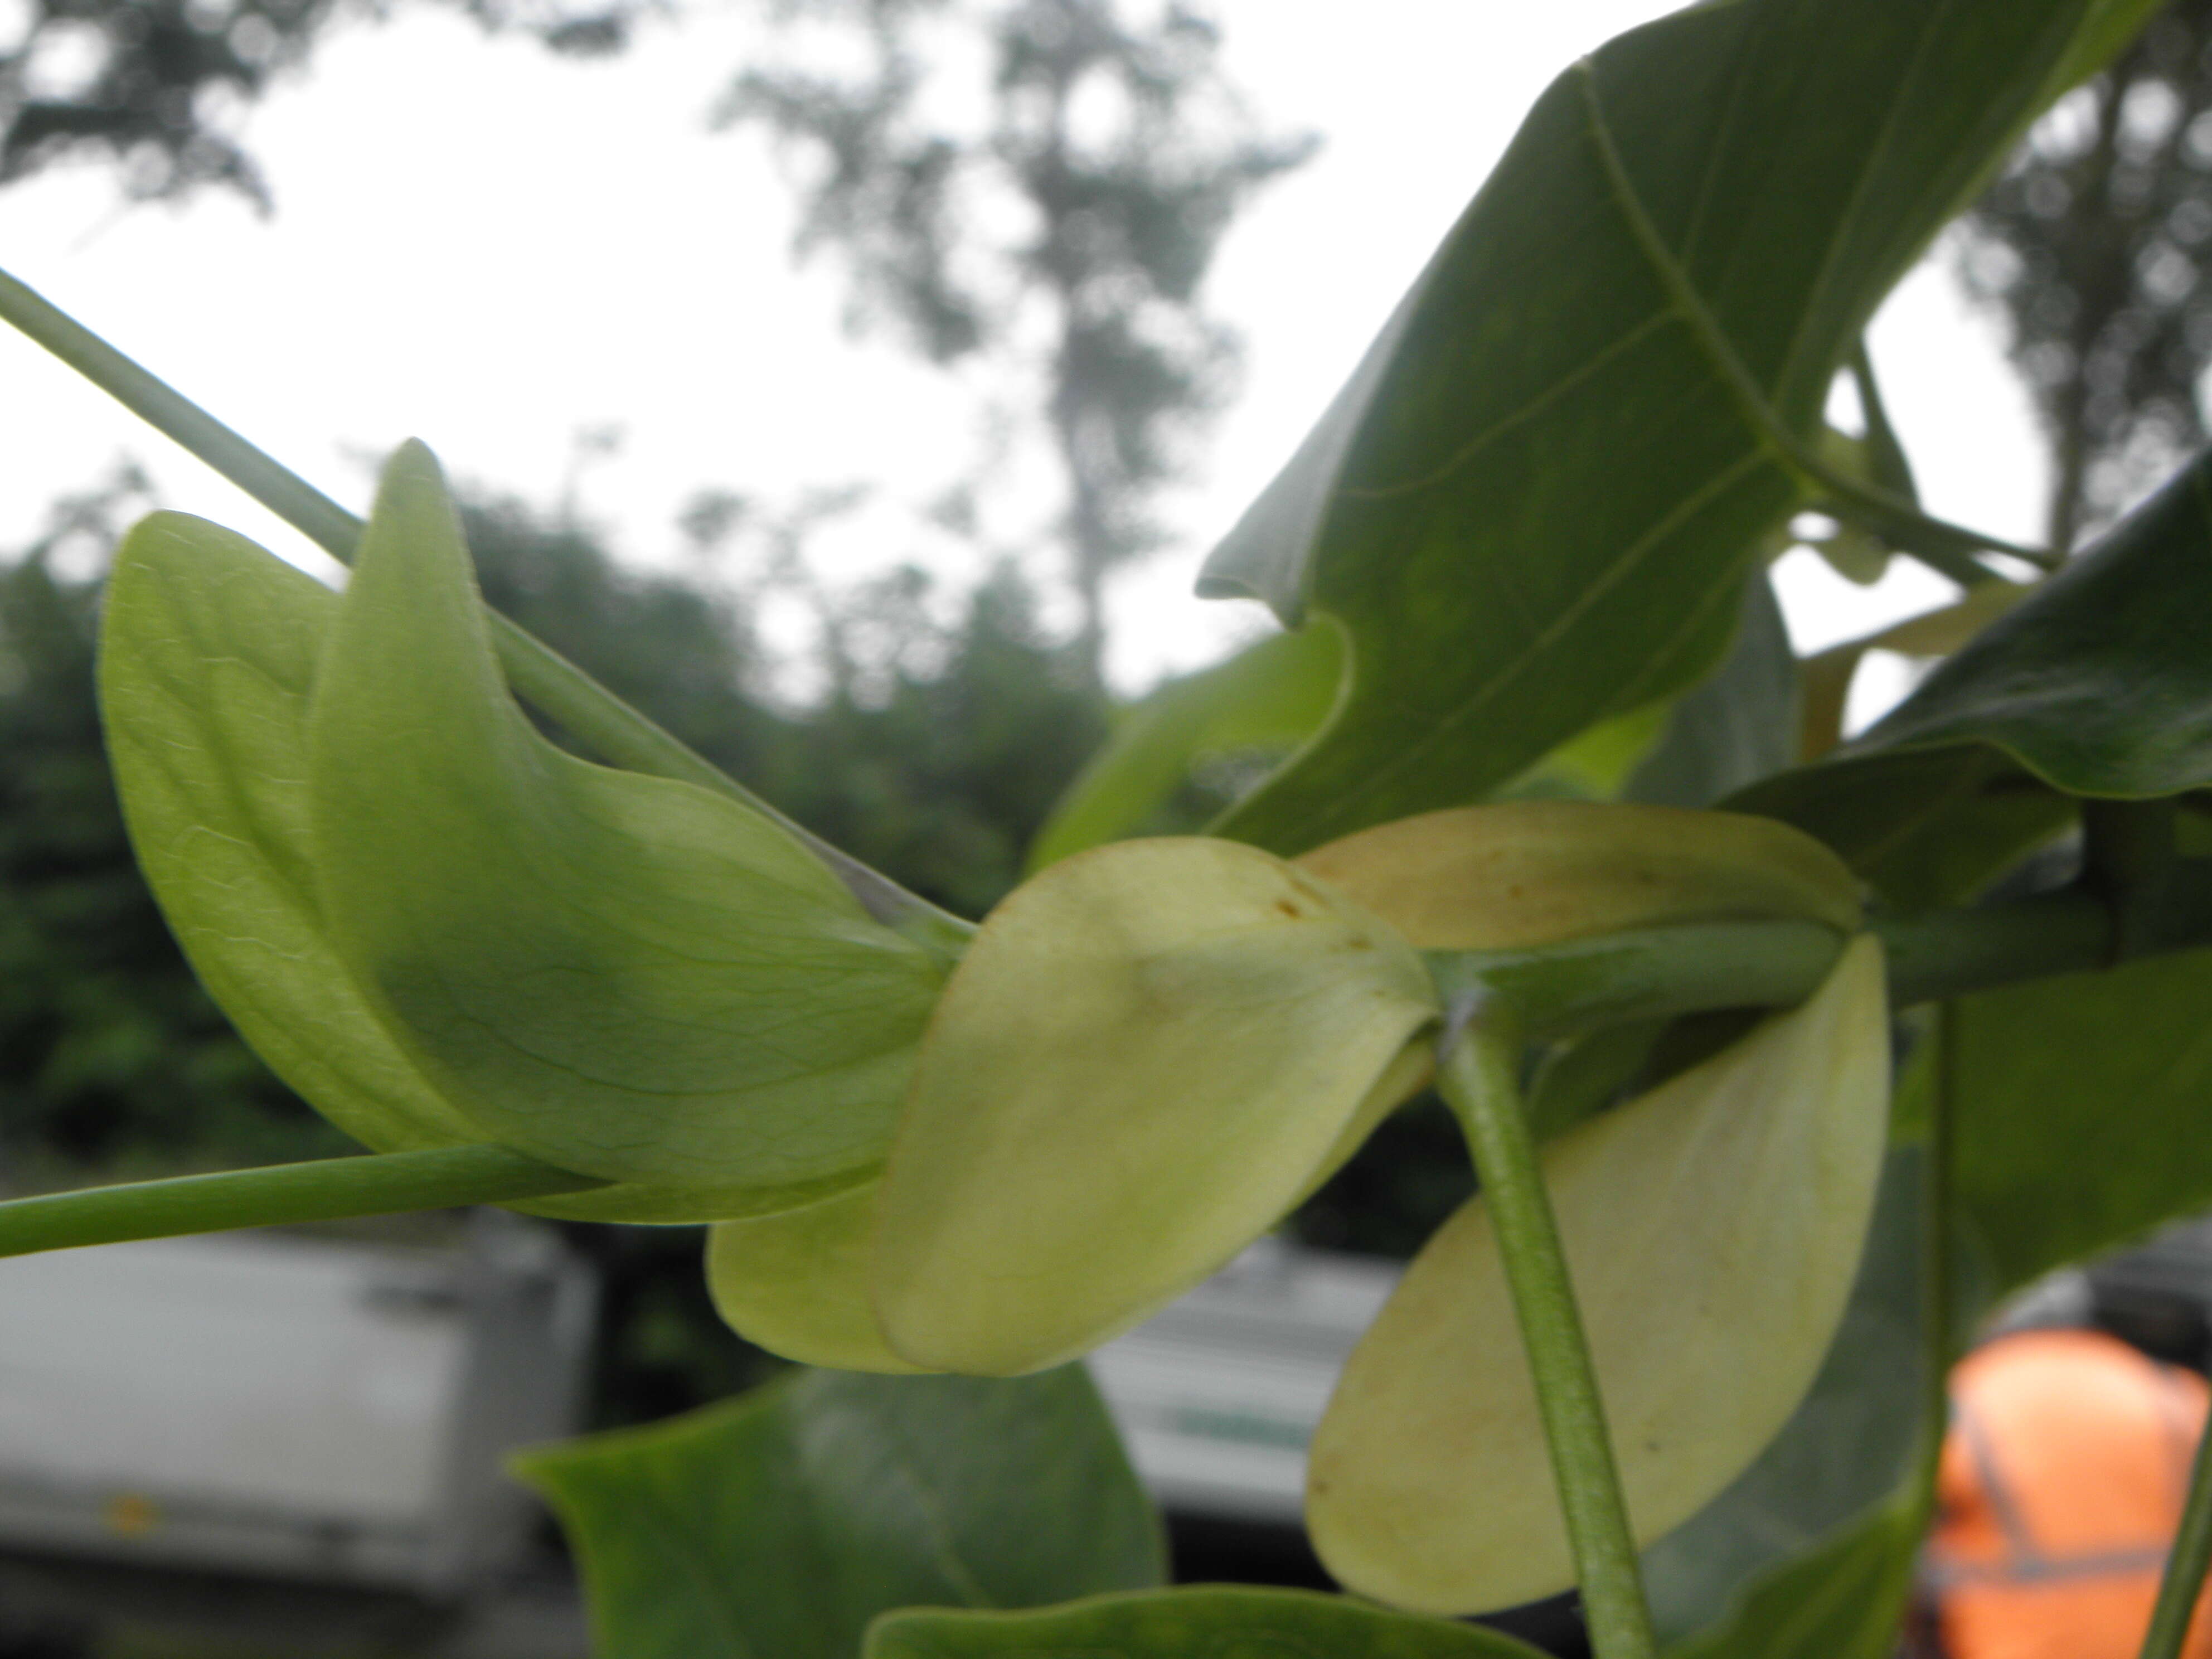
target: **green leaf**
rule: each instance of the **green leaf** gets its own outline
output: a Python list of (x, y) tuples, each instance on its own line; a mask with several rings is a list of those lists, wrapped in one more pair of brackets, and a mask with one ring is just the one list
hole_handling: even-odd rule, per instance
[(1689, 684), (1724, 650), (1736, 586), (1771, 526), (1808, 495), (1812, 439), (1835, 368), (1881, 296), (2098, 40), (2144, 15), (2148, 0), (1740, 0), (1686, 9), (1616, 40), (1555, 82), (1316, 430), (1208, 563), (1203, 592), (1260, 595), (1294, 625), (1310, 613), (1334, 617), (1351, 640), (1351, 684), (1330, 724), (1304, 751), (1224, 820), (1224, 831), (1289, 853), (1373, 823), (1481, 796), (1588, 725)]
[(316, 656), (337, 599), (318, 582), (231, 532), (180, 514), (160, 512), (139, 524), (118, 547), (104, 605), (100, 690), (108, 750), (138, 862), (196, 973), (248, 1042), (284, 1080), (348, 1133), (380, 1152), (459, 1146), (484, 1139), (474, 1125), (428, 1085), (386, 1035), (327, 940), (312, 893), (303, 724)]
[(1080, 1366), (1013, 1382), (805, 1372), (743, 1397), (654, 1425), (597, 1435), (525, 1455), (514, 1466), (554, 1505), (581, 1561), (599, 1652), (625, 1659), (856, 1659), (868, 1621), (886, 1610), (921, 1604), (969, 1607), (1024, 1607), (1164, 1582), (1163, 1536), (1094, 1388)]
[(1023, 1613), (976, 1613), (914, 1610), (886, 1614), (870, 1631), (864, 1659), (1537, 1659), (1540, 1651), (1511, 1638), (1480, 1627), (1384, 1612), (1341, 1596), (1237, 1586), (1206, 1586), (1146, 1594), (1105, 1596), (1061, 1607)]
[(2212, 653), (2204, 649), (2203, 618), (2212, 612), (2212, 464), (2210, 453), (2184, 471), (2095, 546), (2022, 598), (1999, 591), (1861, 643), (1911, 651), (1950, 646), (1953, 628), (1996, 612), (1889, 716), (1830, 759), (1774, 777), (1731, 798), (1730, 807), (1782, 818), (1828, 842), (1903, 910), (1961, 899), (2071, 820), (2070, 796), (2151, 797), (2181, 793), (2212, 782)]
[(1997, 749), (2052, 787), (2075, 795), (2141, 798), (2174, 794), (2212, 781), (2212, 651), (2206, 648), (2205, 617), (2212, 615), (2212, 453), (2185, 470), (2120, 526), (1937, 666), (1914, 694), (1850, 748), (1856, 752), (1983, 744)]
[(1729, 810), (1778, 818), (1827, 843), (1896, 910), (1911, 913), (1964, 901), (2074, 819), (2074, 804), (1993, 749), (1975, 745), (1952, 749), (1850, 755), (1778, 775), (1733, 796), (1723, 804)]
[[(379, 1152), (479, 1144), (484, 1133), (426, 1076), (388, 1031), (329, 937), (315, 896), (307, 793), (307, 713), (316, 661), (339, 604), (337, 594), (243, 538), (202, 520), (166, 512), (147, 518), (120, 545), (104, 602), (100, 690), (108, 749), (137, 856), (165, 915), (203, 982), (252, 1047), (285, 1082), (345, 1132)], [(755, 1187), (627, 1186), (514, 1206), (573, 1219), (696, 1222), (750, 1212), (765, 1201)]]
[(1028, 866), (1033, 871), (1092, 846), (1135, 834), (1208, 757), (1249, 749), (1291, 750), (1310, 736), (1325, 720), (1339, 691), (1344, 654), (1340, 631), (1324, 622), (1293, 632), (1273, 635), (1212, 667), (1165, 684), (1121, 716), (1110, 741), (1070, 786), (1030, 849)]
[(1632, 774), (1621, 795), (1624, 799), (1666, 805), (1704, 807), (1795, 762), (1799, 730), (1797, 664), (1771, 584), (1762, 570), (1745, 581), (1735, 642), (1715, 674), (1674, 702), (1663, 736)]
[(1897, 1650), (1898, 1634), (1912, 1584), (1916, 1553), (1926, 1518), (1925, 1506), (1916, 1498), (1901, 1495), (1838, 1531), (1817, 1548), (1770, 1571), (1750, 1586), (1737, 1613), (1724, 1624), (1667, 1651), (1666, 1659), (1886, 1659)]
[(410, 444), (392, 458), (318, 672), (309, 716), (308, 773), (317, 900), (330, 935), (390, 1030), (438, 1089), (491, 1139), (566, 1168), (623, 1181), (741, 1186), (785, 1196), (850, 1183), (881, 1162), (941, 969), (924, 949), (871, 920), (829, 869), (780, 828), (738, 803), (678, 781), (608, 770), (567, 755), (535, 732), (501, 682), (457, 519), (434, 459)]
[(2207, 1103), (2212, 1101), (2212, 954), (2200, 951), (2146, 960), (2100, 973), (2049, 979), (1961, 999), (1958, 1004), (1956, 1182), (1961, 1214), (2003, 1289), (2136, 1237), (2167, 1219), (2212, 1206), (2212, 1145), (2205, 1133)]

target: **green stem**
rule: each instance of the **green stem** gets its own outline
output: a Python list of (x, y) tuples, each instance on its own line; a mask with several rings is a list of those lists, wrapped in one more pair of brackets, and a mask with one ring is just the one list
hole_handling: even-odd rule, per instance
[(1908, 459), (1890, 418), (1872, 362), (1866, 337), (1863, 333), (1856, 341), (1848, 361), (1864, 417), (1866, 447), (1876, 483), (1917, 507), (1919, 495)]
[(1534, 1379), (1595, 1659), (1655, 1659), (1656, 1644), (1593, 1366), (1556, 1224), (1526, 1121), (1517, 1077), (1521, 1046), (1510, 1019), (1463, 996), (1438, 1056), (1438, 1088), (1457, 1117), (1470, 1148), (1496, 1233)]
[[(821, 858), (876, 919), (954, 957), (975, 930), (793, 822), (556, 652), (501, 614), (489, 612), (495, 644), (512, 688), (606, 762), (631, 770), (683, 781), (733, 798), (775, 821)], [(0, 270), (0, 317), (341, 561), (350, 563), (363, 527), (360, 520), (11, 276)]]
[[(1547, 1039), (1595, 1026), (1734, 1007), (1793, 1006), (1819, 987), (1841, 947), (1841, 935), (1817, 923), (1775, 921), (1686, 925), (1641, 930), (1518, 951), (1425, 952), (1432, 976), (1450, 993), (1478, 989), (1508, 1006), (1531, 1038)], [(1887, 947), (1892, 1006), (1902, 1008), (2034, 979), (2107, 968), (2113, 960), (2115, 927), (2113, 905), (2097, 890), (2078, 886), (2032, 897), (1907, 918), (1877, 917), (1869, 926)], [(2212, 947), (2212, 860), (2193, 860), (2177, 862), (2159, 888), (2160, 903), (2131, 943), (2130, 957)]]
[(2179, 1529), (2167, 1561), (2141, 1654), (2142, 1659), (2179, 1659), (2209, 1569), (2212, 1567), (2212, 1432), (2201, 1434)]
[(1957, 1054), (1956, 1005), (1946, 1001), (1936, 1008), (1928, 1040), (1935, 1044), (1933, 1084), (1928, 1099), (1922, 1186), (1921, 1319), (1926, 1370), (1923, 1381), (1921, 1465), (1917, 1489), (1923, 1503), (1932, 1502), (1948, 1416), (1948, 1380), (1954, 1325), (1951, 1202)]
[(341, 1158), (51, 1194), (0, 1203), (0, 1256), (192, 1233), (317, 1221), (470, 1204), (502, 1202), (596, 1189), (610, 1183), (555, 1167), (495, 1146), (474, 1146)]

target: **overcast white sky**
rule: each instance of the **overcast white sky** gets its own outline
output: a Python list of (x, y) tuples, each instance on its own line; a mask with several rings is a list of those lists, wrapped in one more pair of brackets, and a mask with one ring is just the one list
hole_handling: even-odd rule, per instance
[[(707, 486), (787, 499), (805, 486), (871, 478), (894, 497), (921, 501), (956, 476), (972, 452), (974, 389), (839, 331), (840, 283), (829, 268), (794, 273), (787, 259), (790, 200), (757, 135), (709, 135), (704, 114), (751, 38), (735, 16), (652, 29), (612, 62), (564, 62), (522, 40), (488, 40), (444, 12), (417, 7), (389, 25), (349, 27), (245, 125), (278, 204), (271, 220), (223, 197), (122, 213), (103, 174), (59, 174), (0, 193), (0, 262), (349, 506), (365, 504), (368, 457), (413, 434), (428, 441), (458, 477), (550, 504), (562, 495), (580, 429), (620, 427), (623, 446), (583, 476), (580, 501), (628, 557), (669, 559), (677, 508)], [(1115, 592), (1115, 676), (1130, 689), (1207, 659), (1258, 623), (1248, 607), (1202, 605), (1188, 595), (1198, 559), (1295, 445), (1550, 77), (1575, 56), (1667, 7), (1635, 0), (1534, 7), (1364, 0), (1357, 31), (1322, 0), (1220, 0), (1229, 68), (1270, 121), (1326, 135), (1319, 157), (1271, 191), (1231, 234), (1212, 279), (1212, 304), (1247, 336), (1245, 391), (1173, 512), (1180, 541)], [(1933, 508), (2005, 535), (2034, 536), (2043, 471), (2023, 398), (2001, 362), (1993, 324), (1966, 309), (1941, 259), (1908, 280), (1875, 326), (1873, 349)], [(167, 502), (225, 521), (296, 557), (300, 538), (10, 334), (0, 343), (0, 549), (26, 540), (54, 495), (87, 483), (123, 452), (149, 465)], [(1801, 645), (1816, 646), (1941, 599), (1942, 584), (1910, 571), (1873, 595), (1848, 587), (1802, 553), (1784, 562), (1784, 594)], [(824, 550), (847, 580), (912, 550), (851, 537)]]

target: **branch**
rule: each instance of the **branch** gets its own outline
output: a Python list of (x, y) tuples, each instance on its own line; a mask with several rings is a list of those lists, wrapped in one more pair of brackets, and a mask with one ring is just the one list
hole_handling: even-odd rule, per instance
[[(1478, 989), (1510, 1007), (1529, 1036), (1544, 1040), (1595, 1026), (1728, 1008), (1795, 1006), (1817, 988), (1842, 947), (1842, 935), (1823, 925), (1802, 921), (1698, 924), (1640, 930), (1517, 951), (1425, 951), (1432, 975), (1449, 995)], [(2121, 957), (2112, 904), (2098, 891), (2077, 886), (2027, 898), (1910, 917), (1876, 917), (1869, 927), (1885, 943), (1892, 1006), (1901, 1008), (2031, 980), (2106, 968)], [(2179, 860), (2162, 886), (2156, 914), (2136, 919), (2125, 959), (2212, 946), (2212, 860)]]
[(500, 1147), (483, 1146), (340, 1158), (40, 1195), (0, 1203), (0, 1256), (149, 1238), (541, 1197), (597, 1189), (611, 1183), (562, 1170)]
[[(950, 956), (957, 957), (974, 929), (794, 823), (511, 620), (486, 608), (495, 646), (511, 687), (603, 759), (629, 769), (684, 781), (732, 798), (774, 821), (823, 861), (875, 918)], [(0, 317), (343, 562), (350, 562), (363, 527), (360, 520), (12, 276), (0, 270)]]

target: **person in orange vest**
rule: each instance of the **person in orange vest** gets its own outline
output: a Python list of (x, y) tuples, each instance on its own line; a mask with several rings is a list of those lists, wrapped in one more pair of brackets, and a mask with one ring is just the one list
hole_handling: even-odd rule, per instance
[[(2033, 1329), (1996, 1338), (1955, 1365), (1949, 1382), (1952, 1413), (1939, 1467), (1937, 1521), (1929, 1541), (1925, 1569), (1937, 1641), (1946, 1659), (2134, 1659), (2147, 1631), (2164, 1563), (2181, 1516), (2196, 1447), (2207, 1419), (2208, 1385), (2196, 1374), (2155, 1362), (2118, 1339), (2091, 1329)], [(2184, 1650), (2186, 1659), (2212, 1659), (2212, 1622), (2201, 1599)]]

